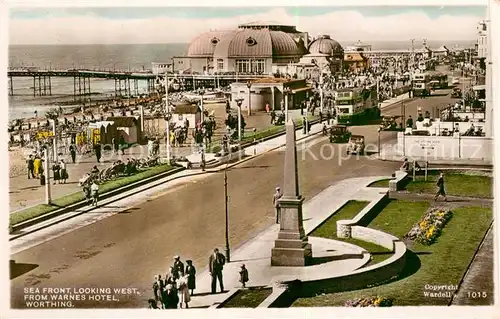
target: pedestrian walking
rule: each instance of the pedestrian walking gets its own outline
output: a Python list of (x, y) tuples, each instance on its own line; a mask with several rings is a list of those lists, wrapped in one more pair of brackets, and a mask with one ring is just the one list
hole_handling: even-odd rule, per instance
[(179, 304), (179, 308), (182, 308), (182, 304), (184, 303), (186, 309), (188, 308), (188, 304), (190, 301), (190, 296), (188, 286), (188, 277), (187, 275), (185, 276), (181, 276), (177, 282), (177, 288)]
[(196, 268), (193, 266), (192, 261), (193, 260), (186, 260), (187, 265), (186, 268), (186, 274), (188, 277), (188, 288), (191, 292), (191, 295), (194, 295), (194, 289), (196, 289)]
[(282, 196), (280, 189), (280, 187), (276, 187), (276, 189), (275, 193), (273, 197), (273, 204), (275, 208), (276, 224), (280, 223), (280, 219), (281, 215), (280, 209), (279, 200)]
[(34, 161), (34, 173), (36, 178), (39, 178), (41, 174), (42, 167), (42, 163), (41, 158), (37, 155), (36, 154)]
[(240, 268), (239, 274), (240, 276), (240, 280), (239, 280), (242, 285), (243, 288), (246, 288), (246, 284), (249, 280), (248, 270), (246, 269), (245, 264), (242, 264)]
[(447, 199), (445, 189), (444, 175), (441, 171), (440, 174), (436, 183), (436, 185), (438, 189), (434, 198), (434, 201), (438, 201), (437, 200), (439, 196), (443, 196), (446, 203)]
[(183, 276), (184, 276), (184, 265), (180, 260), (180, 256), (176, 255), (178, 256), (174, 256), (174, 260), (173, 269), (174, 280), (176, 280)]
[(266, 113), (269, 113), (270, 111), (269, 103), (266, 103), (265, 110), (266, 108)]
[(211, 277), (211, 290), (212, 294), (216, 294), (216, 286), (217, 280), (219, 281), (221, 292), (224, 292), (223, 277), (222, 271), (225, 264), (225, 258), (216, 247), (213, 254), (209, 258), (209, 270)]
[(54, 163), (52, 167), (53, 173), (54, 184), (55, 186), (56, 182), (60, 184), (60, 167), (58, 163)]
[(275, 111), (273, 109), (270, 114), (270, 122), (271, 120), (270, 124), (274, 124), (275, 123), (276, 115)]
[(177, 293), (175, 284), (167, 284), (165, 288), (164, 301), (164, 305), (165, 309), (176, 309), (179, 302), (179, 298)]
[(27, 161), (28, 179), (33, 178), (35, 178), (34, 171), (34, 160), (32, 155), (29, 155)]
[(64, 160), (65, 159), (61, 159), (59, 164), (60, 166), (60, 178), (63, 183), (66, 184), (67, 180), (69, 177), (68, 172), (67, 174), (67, 169), (66, 164)]
[(124, 155), (124, 151), (126, 147), (125, 140), (123, 136), (120, 136), (119, 142), (119, 146), (121, 150), (122, 155)]
[(75, 163), (76, 157), (76, 153), (77, 149), (75, 144), (71, 144), (69, 148), (70, 153), (73, 165)]
[(163, 280), (161, 279), (161, 275), (155, 275), (155, 280), (153, 284), (153, 289), (155, 305), (159, 301), (162, 308), (164, 307), (163, 302), (163, 296), (162, 292), (163, 292), (165, 288), (165, 284)]
[(100, 142), (97, 142), (94, 146), (95, 155), (98, 163), (100, 163), (101, 155), (101, 146)]
[(99, 193), (99, 187), (95, 180), (93, 182), (90, 188), (92, 199), (92, 204), (93, 206), (97, 206), (98, 199)]

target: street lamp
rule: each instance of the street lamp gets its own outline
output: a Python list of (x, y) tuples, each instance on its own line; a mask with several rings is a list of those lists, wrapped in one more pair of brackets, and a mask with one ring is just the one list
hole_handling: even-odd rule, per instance
[[(200, 97), (201, 97), (200, 101), (201, 113), (201, 125), (200, 129), (203, 126), (204, 122), (204, 111), (203, 96), (205, 93), (206, 92), (202, 89), (200, 89), (199, 92)], [(206, 170), (205, 169), (205, 134), (203, 134), (202, 139), (201, 158), (201, 163), (202, 171)]]
[(225, 253), (227, 262), (230, 262), (230, 253), (229, 240), (228, 219), (228, 198), (227, 177), (227, 168), (228, 164), (225, 165), (224, 174), (224, 186), (225, 206), (225, 236), (226, 246)]
[(381, 130), (380, 126), (377, 130), (378, 134), (378, 151), (379, 157), (381, 153), (380, 146), (380, 138)]
[(247, 83), (248, 93), (248, 116), (252, 115), (251, 114), (251, 88), (252, 84), (249, 80)]
[(291, 92), (291, 88), (289, 87), (284, 87), (283, 92), (285, 95), (285, 123), (288, 123), (288, 94), (292, 93)]
[(235, 101), (237, 103), (238, 111), (238, 140), (241, 141), (241, 106), (244, 99), (242, 98), (236, 98)]
[[(165, 73), (163, 81), (161, 83), (160, 81), (161, 85), (165, 87), (165, 95), (164, 99), (165, 103), (164, 108), (164, 116), (166, 124), (166, 135), (167, 133), (166, 145), (167, 161), (169, 164), (171, 160), (171, 156), (170, 133), (170, 121), (172, 116), (171, 114), (169, 105), (168, 100), (168, 75), (169, 74)], [(141, 109), (141, 123), (143, 126), (143, 106), (142, 104), (140, 105)]]

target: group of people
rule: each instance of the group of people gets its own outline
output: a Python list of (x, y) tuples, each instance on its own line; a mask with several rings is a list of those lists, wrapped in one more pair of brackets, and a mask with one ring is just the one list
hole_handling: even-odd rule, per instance
[[(46, 177), (43, 165), (44, 165), (44, 159), (42, 159), (41, 155), (37, 153), (29, 155), (26, 161), (28, 179), (40, 179), (40, 185), (45, 185), (46, 181)], [(60, 160), (53, 164), (52, 167), (54, 184), (61, 183), (65, 184), (69, 176), (67, 169), (66, 163), (64, 159), (60, 159)]]
[[(149, 309), (165, 309), (188, 308), (190, 302), (196, 288), (196, 269), (193, 264), (192, 260), (186, 260), (186, 267), (180, 259), (180, 256), (174, 256), (174, 263), (170, 266), (167, 274), (163, 277), (158, 274), (154, 276), (154, 281), (152, 286), (154, 298), (148, 299)], [(208, 262), (209, 266), (208, 268), (211, 278), (211, 293), (214, 294), (217, 292), (217, 283), (219, 281), (220, 291), (224, 292), (223, 276), (222, 275), (224, 266), (226, 262), (225, 257), (216, 247), (213, 252), (209, 257)], [(249, 279), (249, 274), (245, 264), (241, 264), (239, 271), (239, 281), (244, 289)]]
[(184, 265), (179, 256), (174, 256), (174, 263), (170, 266), (167, 274), (162, 279), (161, 275), (155, 275), (153, 286), (154, 299), (148, 299), (149, 307), (153, 309), (170, 309), (183, 308), (183, 304), (185, 308), (187, 308), (196, 287), (196, 269), (191, 260), (186, 260), (186, 268)]

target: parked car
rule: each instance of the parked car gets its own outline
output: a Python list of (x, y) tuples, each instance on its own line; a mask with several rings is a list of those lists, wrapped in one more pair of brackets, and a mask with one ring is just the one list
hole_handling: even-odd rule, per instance
[(351, 135), (349, 141), (347, 150), (347, 154), (360, 154), (360, 155), (364, 154), (365, 147), (365, 143), (364, 136), (358, 135)]
[(454, 87), (456, 88), (453, 88), (451, 95), (452, 98), (461, 98), (462, 96), (462, 92), (460, 88)]
[(329, 139), (331, 143), (344, 143), (348, 142), (351, 135), (351, 133), (347, 128), (347, 126), (343, 125), (335, 125), (330, 128), (329, 135)]

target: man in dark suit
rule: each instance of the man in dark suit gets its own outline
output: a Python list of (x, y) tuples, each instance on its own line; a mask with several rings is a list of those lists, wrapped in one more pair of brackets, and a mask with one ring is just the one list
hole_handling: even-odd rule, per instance
[(173, 272), (175, 281), (176, 280), (178, 279), (182, 276), (184, 276), (184, 265), (180, 260), (180, 256), (174, 256)]
[(219, 251), (216, 247), (213, 254), (209, 257), (209, 270), (212, 278), (211, 287), (212, 294), (216, 294), (216, 283), (218, 278), (220, 284), (221, 292), (224, 292), (224, 290), (222, 274), (223, 267), (225, 263), (225, 258), (223, 254), (219, 253)]

